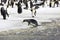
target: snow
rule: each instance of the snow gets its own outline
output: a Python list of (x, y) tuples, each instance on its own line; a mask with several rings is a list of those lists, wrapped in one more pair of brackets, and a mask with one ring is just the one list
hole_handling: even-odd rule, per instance
[[(9, 14), (9, 19), (8, 16), (6, 20), (3, 20), (1, 14), (0, 17), (0, 31), (2, 31), (14, 29), (18, 29), (23, 28), (23, 29), (28, 28), (30, 27), (26, 24), (28, 23), (23, 23), (23, 21), (22, 23), (23, 19), (30, 19), (28, 18), (32, 19), (36, 19), (37, 20), (40, 25), (41, 23), (42, 22), (51, 22), (50, 18), (60, 18), (60, 7), (51, 8), (47, 7), (44, 7), (44, 8), (40, 6), (40, 8), (35, 10), (37, 10), (37, 13), (36, 14), (38, 15), (33, 18), (32, 17), (32, 13), (29, 8), (28, 10), (23, 9), (24, 5), (22, 8), (23, 12), (20, 14), (17, 13), (17, 6), (14, 5), (14, 8), (9, 7), (7, 10)], [(43, 29), (42, 26), (41, 28)], [(1, 9), (1, 5), (0, 7)]]

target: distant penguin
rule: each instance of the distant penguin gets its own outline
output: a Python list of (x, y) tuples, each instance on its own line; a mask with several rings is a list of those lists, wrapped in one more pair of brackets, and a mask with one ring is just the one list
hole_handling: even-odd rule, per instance
[(35, 5), (34, 8), (33, 6), (31, 10), (32, 14), (32, 17), (35, 17), (36, 15), (36, 10)]
[(19, 14), (22, 13), (22, 7), (20, 2), (19, 1), (17, 5), (18, 9), (18, 12)]
[(4, 21), (6, 18), (6, 14), (9, 18), (9, 14), (6, 12), (8, 11), (3, 8), (5, 7), (1, 7), (1, 16), (2, 14)]

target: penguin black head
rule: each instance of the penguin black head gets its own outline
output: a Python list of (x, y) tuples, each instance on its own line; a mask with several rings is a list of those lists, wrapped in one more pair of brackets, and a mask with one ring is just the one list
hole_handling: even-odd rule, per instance
[(23, 20), (23, 22), (26, 22), (28, 20)]

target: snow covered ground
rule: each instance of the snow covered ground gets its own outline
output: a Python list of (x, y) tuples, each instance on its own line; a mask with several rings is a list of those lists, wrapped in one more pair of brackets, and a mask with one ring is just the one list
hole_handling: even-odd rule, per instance
[[(23, 12), (20, 14), (17, 13), (17, 6), (14, 6), (14, 8), (9, 7), (7, 10), (9, 14), (9, 19), (8, 16), (6, 20), (3, 20), (1, 14), (0, 17), (0, 31), (3, 31), (13, 29), (26, 28), (30, 27), (26, 25), (28, 24), (26, 23), (22, 23), (23, 19), (29, 19), (30, 18), (31, 19), (32, 18), (32, 14), (30, 10), (23, 9), (24, 5), (22, 8)], [(50, 18), (51, 19), (52, 17), (52, 19), (56, 18), (60, 18), (60, 7), (50, 8), (45, 6), (44, 8), (40, 6), (40, 8), (35, 10), (37, 10), (37, 14), (36, 12), (37, 15), (32, 19), (36, 19), (37, 20), (40, 25), (41, 23), (42, 22), (51, 22)], [(0, 7), (1, 7), (1, 6), (0, 5)]]

